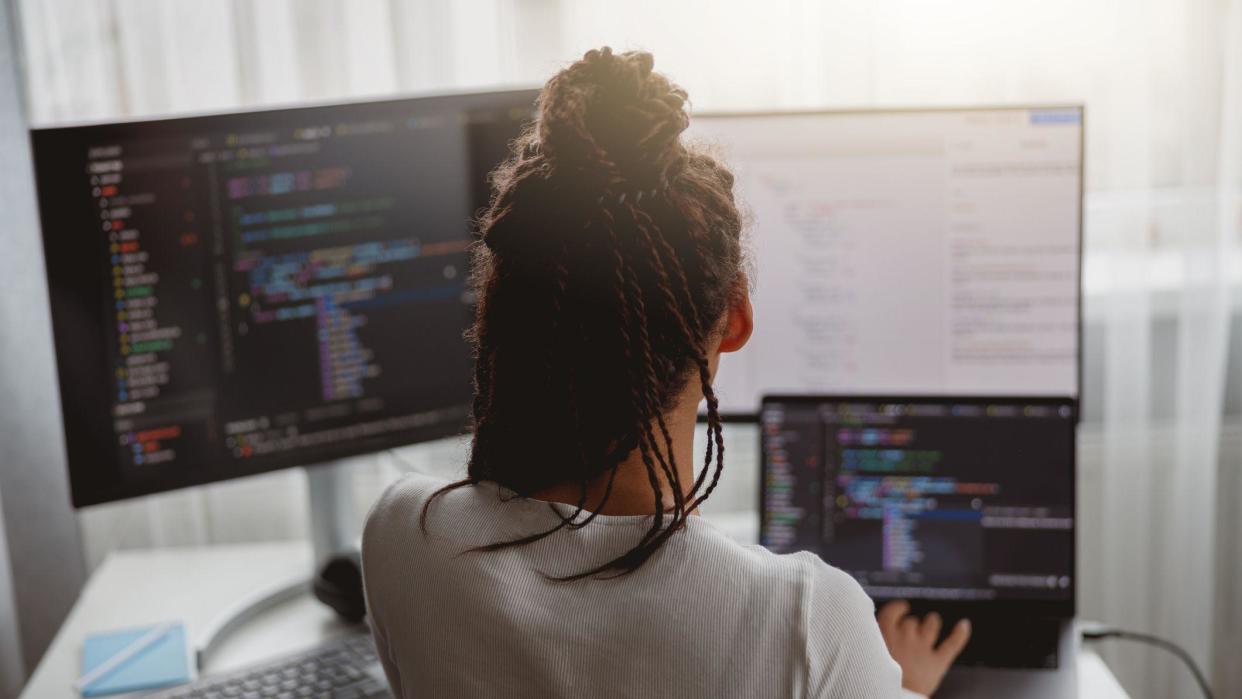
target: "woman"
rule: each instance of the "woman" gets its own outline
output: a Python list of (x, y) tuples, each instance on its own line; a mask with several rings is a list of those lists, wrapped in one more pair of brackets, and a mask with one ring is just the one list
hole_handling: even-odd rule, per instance
[[(751, 333), (752, 317), (732, 175), (719, 162), (679, 139), (688, 124), (684, 92), (653, 70), (649, 53), (616, 53), (595, 50), (550, 79), (539, 96), (536, 124), (514, 144), (513, 157), (493, 174), (494, 198), (482, 221), (475, 263), (478, 308), (472, 339), (477, 355), (474, 435), (466, 480), (447, 485), (416, 475), (387, 490), (370, 515), (363, 541), (364, 577), (374, 636), (392, 687), (401, 697), (460, 696), (896, 697), (905, 688), (930, 695), (970, 632), (960, 625), (935, 649), (940, 620), (906, 616), (907, 606), (888, 606), (875, 619), (872, 603), (853, 579), (810, 554), (779, 555), (733, 542), (695, 514), (718, 482), (723, 464), (722, 428), (711, 383), (721, 353), (743, 348)], [(696, 414), (706, 400), (709, 441), (699, 470), (692, 454)]]

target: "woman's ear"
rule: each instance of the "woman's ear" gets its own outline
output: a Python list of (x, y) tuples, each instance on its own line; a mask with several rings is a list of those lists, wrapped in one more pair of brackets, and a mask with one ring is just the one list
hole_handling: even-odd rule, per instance
[(743, 348), (747, 343), (753, 331), (753, 309), (747, 292), (744, 288), (730, 304), (727, 314), (727, 320), (724, 333), (718, 348), (719, 352), (735, 352)]

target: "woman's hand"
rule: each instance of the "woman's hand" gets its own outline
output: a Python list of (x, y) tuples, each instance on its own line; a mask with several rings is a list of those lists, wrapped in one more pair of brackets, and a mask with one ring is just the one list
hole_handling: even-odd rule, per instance
[(876, 617), (892, 658), (901, 666), (903, 673), (902, 686), (909, 691), (930, 697), (940, 684), (950, 665), (966, 645), (971, 633), (969, 621), (963, 619), (958, 622), (940, 645), (935, 645), (942, 627), (940, 615), (934, 612), (928, 614), (921, 620), (917, 617), (909, 614), (910, 606), (906, 601), (894, 601), (883, 606)]

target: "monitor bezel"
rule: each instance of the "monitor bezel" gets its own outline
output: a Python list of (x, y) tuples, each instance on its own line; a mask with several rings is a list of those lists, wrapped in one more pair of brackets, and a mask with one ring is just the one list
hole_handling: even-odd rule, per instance
[[(699, 119), (707, 120), (749, 118), (858, 116), (889, 114), (938, 114), (949, 113), (1014, 112), (1038, 110), (1077, 110), (1079, 117), (1078, 159), (1077, 282), (1077, 353), (1074, 400), (1080, 401), (1083, 389), (1084, 359), (1083, 343), (1084, 327), (1084, 305), (1083, 272), (1084, 267), (1085, 167), (1086, 104), (1069, 102), (1040, 104), (1020, 103), (1013, 104), (920, 106), (877, 106), (812, 109), (738, 111), (708, 111), (691, 114), (691, 123)], [(727, 423), (757, 423), (762, 405), (762, 399), (754, 412), (728, 410), (719, 413), (721, 421)], [(706, 422), (706, 416), (700, 412), (699, 422)]]
[[(1011, 616), (1065, 618), (1073, 617), (1077, 612), (1078, 572), (1078, 536), (1080, 520), (1077, 504), (1077, 428), (1079, 417), (1079, 399), (1071, 397), (1006, 395), (975, 396), (951, 395), (865, 394), (771, 394), (762, 396), (759, 418), (758, 463), (759, 495), (759, 536), (761, 542), (765, 526), (764, 505), (766, 495), (765, 458), (768, 438), (761, 419), (770, 404), (787, 404), (820, 405), (832, 403), (857, 402), (932, 404), (954, 403), (968, 405), (1011, 404), (1015, 403), (1067, 407), (1073, 412), (1069, 419), (1071, 434), (1066, 477), (1070, 484), (1070, 506), (1074, 522), (1071, 539), (1069, 599), (1014, 598), (981, 600), (955, 600), (928, 598), (911, 598), (919, 604), (937, 608), (957, 616)], [(873, 597), (878, 605), (899, 597)]]
[(98, 349), (106, 345), (106, 308), (92, 314), (101, 286), (106, 286), (106, 271), (88, 254), (70, 254), (63, 249), (71, 236), (68, 230), (51, 230), (59, 218), (57, 211), (63, 172), (49, 170), (49, 161), (60, 151), (90, 142), (130, 136), (137, 131), (145, 138), (181, 135), (195, 130), (216, 132), (237, 130), (221, 123), (241, 118), (250, 120), (241, 128), (268, 128), (318, 112), (345, 111), (353, 117), (407, 106), (413, 110), (480, 109), (528, 104), (533, 107), (538, 90), (523, 88), (481, 92), (444, 93), (360, 101), (321, 103), (157, 118), (46, 126), (29, 130), (57, 370), (58, 390), (72, 505), (79, 508), (303, 466), (312, 466), (466, 434), (469, 426), (469, 401), (460, 404), (462, 418), (320, 448), (313, 457), (278, 454), (236, 464), (208, 464), (205, 468), (142, 481), (115, 479), (106, 469), (115, 462), (115, 435), (109, 397), (107, 355)]

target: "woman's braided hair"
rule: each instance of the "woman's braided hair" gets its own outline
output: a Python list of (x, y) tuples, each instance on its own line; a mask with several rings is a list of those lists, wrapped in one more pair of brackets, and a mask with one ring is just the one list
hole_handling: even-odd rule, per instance
[[(582, 492), (576, 510), (549, 530), (479, 548), (492, 550), (531, 543), (562, 529), (583, 527), (596, 515), (585, 515), (588, 484), (607, 475), (606, 503), (620, 462), (637, 449), (646, 467), (656, 511), (651, 526), (631, 550), (595, 568), (563, 579), (632, 572), (650, 557), (715, 489), (724, 463), (722, 429), (706, 351), (736, 293), (743, 293), (741, 220), (732, 195), (732, 173), (707, 154), (688, 147), (679, 137), (688, 125), (685, 92), (653, 69), (652, 55), (640, 52), (614, 53), (608, 47), (592, 51), (550, 79), (538, 97), (536, 122), (514, 143), (512, 156), (492, 174), (493, 199), (480, 221), (482, 244), (475, 247), (474, 283), (479, 305), (471, 338), (476, 354), (474, 434), (467, 478), (438, 492), (490, 480), (526, 496), (560, 483), (579, 483)], [(682, 487), (665, 418), (690, 379), (698, 380), (707, 406), (708, 440), (702, 469), (691, 488)], [(673, 502), (665, 502), (664, 483), (669, 484)], [(549, 429), (568, 438), (549, 438)]]

